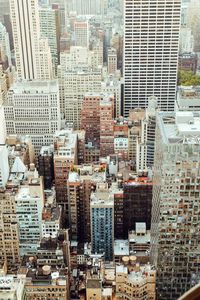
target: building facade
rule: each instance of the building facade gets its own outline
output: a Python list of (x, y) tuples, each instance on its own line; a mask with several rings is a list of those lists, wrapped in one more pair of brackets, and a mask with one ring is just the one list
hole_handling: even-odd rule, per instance
[(30, 135), (37, 154), (39, 154), (40, 148), (45, 145), (47, 146), (52, 144), (55, 131), (60, 129), (60, 118), (59, 95), (59, 90), (57, 80), (51, 81), (36, 81), (16, 82), (9, 91), (7, 101), (4, 108), (6, 123), (7, 133), (9, 134)]
[(100, 104), (100, 156), (104, 157), (109, 156), (109, 155), (114, 153), (114, 119), (113, 121), (114, 115), (114, 97), (111, 95), (105, 94), (103, 98), (101, 99)]
[(91, 195), (91, 207), (90, 205), (91, 213), (90, 211), (91, 217), (91, 232), (92, 252), (99, 254), (105, 254), (105, 259), (111, 261), (113, 257), (114, 235), (114, 204), (113, 197), (109, 197), (111, 196), (106, 183), (102, 183), (97, 186), (97, 191)]
[[(15, 54), (17, 73), (19, 79), (52, 79), (52, 64), (51, 60), (50, 49), (47, 42), (44, 49), (44, 41), (40, 39), (39, 11), (38, 1), (35, 0), (27, 2), (23, 0), (18, 1), (12, 0), (10, 3), (10, 11), (12, 24)], [(40, 55), (42, 51), (43, 55)]]
[(151, 219), (152, 197), (152, 181), (147, 177), (136, 177), (135, 179), (131, 179), (124, 183), (123, 191), (124, 191), (123, 214), (123, 219), (124, 237), (128, 237), (128, 231), (134, 229), (135, 229), (135, 222), (145, 222), (147, 225), (147, 229), (150, 229), (151, 223)]
[(79, 21), (79, 20), (74, 22), (74, 42), (75, 46), (80, 46), (88, 48), (89, 46), (89, 23), (86, 21)]
[(80, 126), (82, 130), (85, 130), (86, 143), (90, 142), (94, 145), (98, 147), (99, 147), (100, 143), (100, 106), (101, 94), (94, 94), (90, 93), (85, 95), (81, 112), (81, 124)]
[(137, 107), (146, 108), (148, 104), (148, 98), (155, 95), (158, 99), (158, 103), (162, 110), (173, 110), (176, 93), (178, 57), (179, 39), (179, 33), (181, 9), (181, 1), (165, 0), (154, 1), (142, 0), (138, 1), (134, 0), (126, 0), (124, 4), (124, 19), (125, 17), (124, 32), (124, 116), (128, 116), (130, 109)]
[(42, 212), (44, 204), (44, 196), (43, 191), (42, 182), (41, 178), (35, 178), (30, 180), (29, 184), (20, 187), (15, 197), (16, 205), (16, 209), (17, 221), (19, 225), (19, 238), (20, 254), (21, 256), (29, 254), (34, 254), (36, 251), (39, 244), (42, 233), (41, 227), (42, 221)]
[(53, 154), (54, 150), (52, 146), (43, 146), (38, 157), (38, 171), (40, 176), (43, 176), (44, 184), (44, 188), (50, 190), (52, 186), (54, 178), (54, 171), (53, 158)]
[(14, 190), (9, 191), (1, 190), (0, 193), (0, 222), (1, 226), (0, 233), (0, 265), (3, 265), (5, 261), (9, 270), (20, 263), (19, 240), (19, 227), (17, 221), (16, 214), (16, 210), (15, 195)]
[(151, 243), (151, 258), (157, 269), (158, 275), (157, 279), (158, 299), (167, 300), (178, 298), (193, 285), (198, 284), (198, 273), (200, 254), (198, 250), (199, 238), (199, 200), (199, 184), (200, 180), (199, 165), (200, 161), (199, 157), (200, 117), (200, 112), (187, 112), (167, 113), (161, 112), (158, 116), (158, 120), (156, 134), (156, 142), (154, 172), (154, 182), (152, 212)]
[(71, 129), (67, 130), (57, 131), (54, 138), (54, 168), (55, 180), (56, 200), (59, 205), (62, 205), (64, 214), (63, 219), (64, 223), (68, 225), (69, 223), (70, 211), (69, 213), (68, 193), (67, 184), (68, 176), (70, 171), (73, 166), (77, 164), (78, 160), (77, 149), (78, 145), (77, 134), (73, 133)]

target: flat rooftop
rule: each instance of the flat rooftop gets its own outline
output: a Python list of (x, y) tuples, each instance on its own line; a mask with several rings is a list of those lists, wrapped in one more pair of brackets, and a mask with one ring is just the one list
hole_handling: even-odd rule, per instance
[(188, 99), (186, 100), (194, 99), (198, 99), (200, 102), (200, 86), (180, 86), (178, 89), (178, 98), (183, 99)]
[(200, 111), (198, 112), (186, 112), (182, 111), (184, 112), (162, 112), (158, 113), (158, 123), (161, 130), (161, 133), (163, 138), (163, 142), (166, 144), (200, 144)]
[(128, 274), (128, 268), (121, 264), (122, 265), (116, 265), (116, 273), (121, 273)]
[(153, 184), (151, 179), (148, 177), (136, 177), (132, 179), (130, 179), (125, 181), (124, 184), (125, 186), (140, 185), (151, 185)]
[(87, 288), (92, 289), (101, 289), (102, 283), (101, 285), (101, 280), (95, 279), (88, 279), (87, 282)]
[(44, 209), (42, 214), (42, 218), (43, 222), (52, 222), (59, 221), (61, 217), (61, 212), (62, 210), (60, 206), (56, 206), (58, 207), (46, 208)]
[(18, 94), (25, 94), (29, 95), (30, 94), (38, 94), (40, 93), (44, 94), (55, 93), (57, 94), (59, 90), (58, 80), (37, 80), (31, 81), (28, 80), (23, 82), (19, 81), (15, 82), (12, 87), (11, 87), (9, 92), (11, 93)]
[(139, 244), (150, 244), (150, 238), (151, 240), (150, 231), (147, 231), (146, 234), (142, 235), (135, 234), (137, 233), (134, 231), (129, 231), (129, 242), (131, 243), (135, 243), (136, 245)]
[(125, 256), (129, 255), (129, 241), (127, 240), (115, 240), (114, 245), (114, 255), (117, 256)]

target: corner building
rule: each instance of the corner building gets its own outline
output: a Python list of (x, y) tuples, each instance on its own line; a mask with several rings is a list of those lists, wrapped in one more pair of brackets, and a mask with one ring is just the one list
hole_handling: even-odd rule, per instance
[(158, 103), (162, 110), (173, 110), (176, 92), (178, 57), (180, 21), (181, 0), (125, 0), (124, 3), (124, 88), (124, 116), (128, 118), (129, 110), (137, 107), (146, 108), (148, 105), (148, 98), (154, 96), (158, 98)]
[(154, 181), (152, 211), (151, 234), (151, 262), (157, 267), (157, 281), (158, 299), (167, 300), (172, 300), (177, 299), (199, 281), (198, 276), (199, 271), (200, 253), (199, 245), (200, 241), (199, 231), (200, 227), (199, 216), (200, 204), (199, 200), (200, 192), (200, 112), (190, 112), (166, 113), (162, 112), (158, 114), (157, 124), (156, 139), (154, 173)]

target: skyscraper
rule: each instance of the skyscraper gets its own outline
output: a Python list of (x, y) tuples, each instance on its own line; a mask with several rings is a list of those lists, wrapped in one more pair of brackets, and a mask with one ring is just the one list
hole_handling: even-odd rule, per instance
[(137, 107), (147, 107), (148, 103), (148, 98), (154, 95), (158, 98), (158, 104), (162, 110), (173, 110), (176, 93), (178, 54), (181, 0), (125, 0), (125, 8), (124, 58), (124, 115), (128, 116), (130, 109)]
[(59, 16), (58, 9), (54, 9), (48, 6), (41, 6), (39, 10), (40, 27), (41, 35), (43, 38), (47, 38), (48, 39), (48, 43), (50, 47), (52, 57), (53, 65), (54, 63), (55, 72), (57, 72), (57, 68), (59, 61), (59, 49), (60, 35), (60, 31)]
[(91, 212), (90, 211), (91, 217), (91, 230), (92, 252), (94, 253), (101, 254), (105, 254), (105, 260), (112, 260), (113, 255), (114, 233), (114, 206), (113, 195), (109, 191), (107, 183), (98, 183), (96, 192), (91, 195), (91, 202), (90, 206)]
[(53, 136), (56, 130), (60, 130), (61, 122), (60, 118), (59, 97), (59, 91), (58, 82), (54, 80), (41, 81), (35, 80), (34, 81), (20, 82), (16, 82), (9, 91), (7, 100), (4, 107), (7, 133), (10, 134), (26, 134), (30, 135), (37, 154), (38, 156), (41, 147), (45, 145), (47, 146), (53, 142)]
[(75, 46), (89, 47), (89, 25), (87, 21), (75, 21), (74, 24), (74, 32)]
[(107, 2), (107, 0), (68, 0), (67, 3), (67, 10), (68, 14), (70, 11), (76, 11), (78, 15), (101, 15), (105, 13), (108, 5)]
[(0, 222), (1, 226), (0, 233), (0, 264), (3, 265), (4, 261), (7, 261), (8, 265), (9, 268), (19, 263), (20, 258), (19, 247), (19, 228), (17, 222), (16, 216), (16, 212), (15, 195), (14, 190), (3, 190), (3, 188), (0, 192)]
[[(39, 11), (37, 0), (28, 1), (22, 0), (10, 0), (10, 8), (14, 42), (15, 51), (15, 55), (18, 78), (23, 79), (51, 79), (52, 75), (51, 60), (50, 49), (44, 41), (40, 39)], [(48, 72), (44, 72), (41, 68), (45, 68), (49, 70)], [(45, 62), (47, 58), (48, 62)]]
[(178, 298), (193, 285), (199, 282), (199, 266), (200, 254), (199, 245), (200, 241), (199, 232), (200, 228), (199, 217), (200, 201), (199, 203), (200, 180), (200, 159), (199, 155), (200, 151), (200, 112), (160, 112), (158, 116), (156, 135), (154, 174), (154, 181), (152, 211), (151, 234), (151, 256), (153, 264), (157, 267), (158, 299), (167, 300), (173, 300)]
[(117, 52), (115, 48), (109, 48), (108, 51), (108, 74), (115, 74), (117, 70)]
[(106, 94), (105, 93), (100, 101), (100, 154), (103, 158), (109, 155), (114, 153), (114, 120), (113, 122), (114, 114), (114, 99), (113, 95)]
[(1, 22), (0, 24), (0, 46), (3, 56), (6, 56), (7, 61), (9, 66), (11, 66), (11, 51), (10, 46), (9, 35), (5, 27)]

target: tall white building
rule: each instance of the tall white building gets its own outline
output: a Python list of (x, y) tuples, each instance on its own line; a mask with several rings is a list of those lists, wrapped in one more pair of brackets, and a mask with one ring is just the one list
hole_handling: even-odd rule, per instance
[[(10, 0), (10, 9), (12, 25), (15, 51), (16, 66), (17, 70), (18, 78), (23, 79), (52, 79), (52, 73), (50, 49), (48, 45), (40, 40), (39, 10), (38, 1), (36, 0), (29, 1), (23, 0)], [(43, 72), (42, 68), (46, 68), (48, 70)]]
[(117, 70), (117, 52), (115, 48), (109, 48), (108, 51), (108, 74), (115, 74)]
[(59, 73), (61, 69), (63, 71), (68, 70), (72, 70), (76, 68), (78, 67), (76, 66), (83, 67), (88, 67), (88, 66), (94, 70), (99, 68), (103, 66), (103, 46), (101, 42), (97, 43), (93, 48), (93, 50), (89, 50), (87, 47), (75, 46), (71, 46), (69, 51), (61, 52), (60, 57), (60, 65), (58, 69), (58, 73)]
[(68, 12), (72, 11), (76, 11), (78, 15), (102, 15), (106, 12), (108, 1), (106, 0), (68, 0), (67, 3), (67, 10)]
[(0, 105), (0, 145), (5, 144), (6, 136), (7, 135), (6, 130), (6, 123), (5, 119), (4, 110), (3, 106)]
[(5, 187), (6, 184), (8, 180), (9, 175), (9, 171), (8, 156), (8, 151), (5, 145), (0, 145), (0, 188)]
[(62, 71), (70, 71), (74, 69), (78, 66), (85, 67), (87, 67), (88, 63), (89, 53), (89, 49), (88, 51), (87, 47), (75, 46), (71, 46), (69, 51), (61, 52), (60, 57), (60, 64), (58, 73)]
[(163, 112), (159, 113), (157, 120), (154, 173), (153, 204), (152, 211), (151, 234), (151, 255), (152, 263), (156, 266), (157, 274), (157, 281), (158, 299), (167, 300), (179, 299), (180, 296), (192, 286), (199, 283), (199, 269), (200, 249), (199, 251), (200, 237), (199, 233), (200, 227), (199, 216), (200, 204), (199, 200), (200, 190), (200, 112), (187, 112)]
[(179, 49), (179, 53), (189, 53), (193, 52), (194, 48), (194, 37), (193, 37), (191, 29), (187, 27), (181, 27), (180, 34)]
[(54, 65), (56, 69), (58, 64), (59, 59), (58, 55), (59, 47), (58, 42), (59, 44), (59, 39), (60, 31), (58, 21), (58, 11), (48, 6), (43, 6), (39, 9), (40, 29), (41, 33), (41, 37), (46, 38), (48, 39), (48, 43), (50, 48), (52, 57), (52, 61)]
[(150, 97), (148, 105), (148, 107), (145, 111), (145, 116), (143, 120), (141, 122), (141, 136), (137, 141), (137, 149), (136, 166), (137, 172), (146, 170), (148, 168), (152, 168), (154, 163), (154, 153), (155, 139), (156, 123), (157, 103), (157, 99), (154, 97)]
[(76, 46), (89, 47), (89, 25), (88, 21), (79, 21), (79, 20), (74, 22), (74, 45)]
[(61, 72), (61, 77), (59, 78), (60, 88), (60, 97), (61, 111), (64, 115), (67, 122), (74, 124), (75, 128), (79, 128), (80, 119), (80, 115), (83, 99), (85, 94), (91, 92), (101, 92), (101, 70), (92, 71), (91, 69), (87, 68), (84, 70), (78, 68), (71, 71)]
[(9, 67), (12, 63), (11, 62), (11, 53), (10, 46), (9, 35), (4, 25), (0, 22), (0, 47), (2, 50), (3, 56), (6, 56), (8, 61), (8, 62)]
[(21, 186), (18, 191), (15, 197), (16, 203), (16, 208), (17, 220), (19, 225), (20, 253), (21, 256), (26, 255), (29, 253), (34, 255), (39, 245), (40, 239), (42, 235), (42, 212), (44, 205), (44, 196), (43, 191), (42, 182), (41, 178), (34, 178), (30, 180), (28, 185)]
[(16, 82), (9, 91), (7, 101), (5, 104), (4, 108), (6, 123), (7, 133), (9, 134), (30, 135), (37, 154), (42, 146), (51, 144), (53, 141), (53, 136), (56, 130), (60, 130), (60, 117), (59, 94), (58, 82), (55, 80), (50, 81), (38, 81)]
[(121, 116), (121, 93), (122, 81), (118, 79), (112, 75), (108, 75), (103, 82), (102, 80), (101, 86), (103, 94), (104, 93), (106, 93), (114, 95), (115, 111), (115, 117), (117, 117)]
[(5, 0), (0, 0), (0, 8), (1, 6), (0, 15), (0, 21), (3, 22), (4, 20), (4, 15), (8, 15), (10, 12), (9, 5), (9, 1)]
[(154, 96), (158, 97), (158, 103), (162, 110), (173, 110), (176, 93), (177, 76), (178, 54), (179, 34), (181, 7), (181, 0), (124, 0), (124, 21), (125, 19), (124, 29), (124, 114), (127, 118), (130, 109), (137, 107), (147, 107), (149, 97)]

